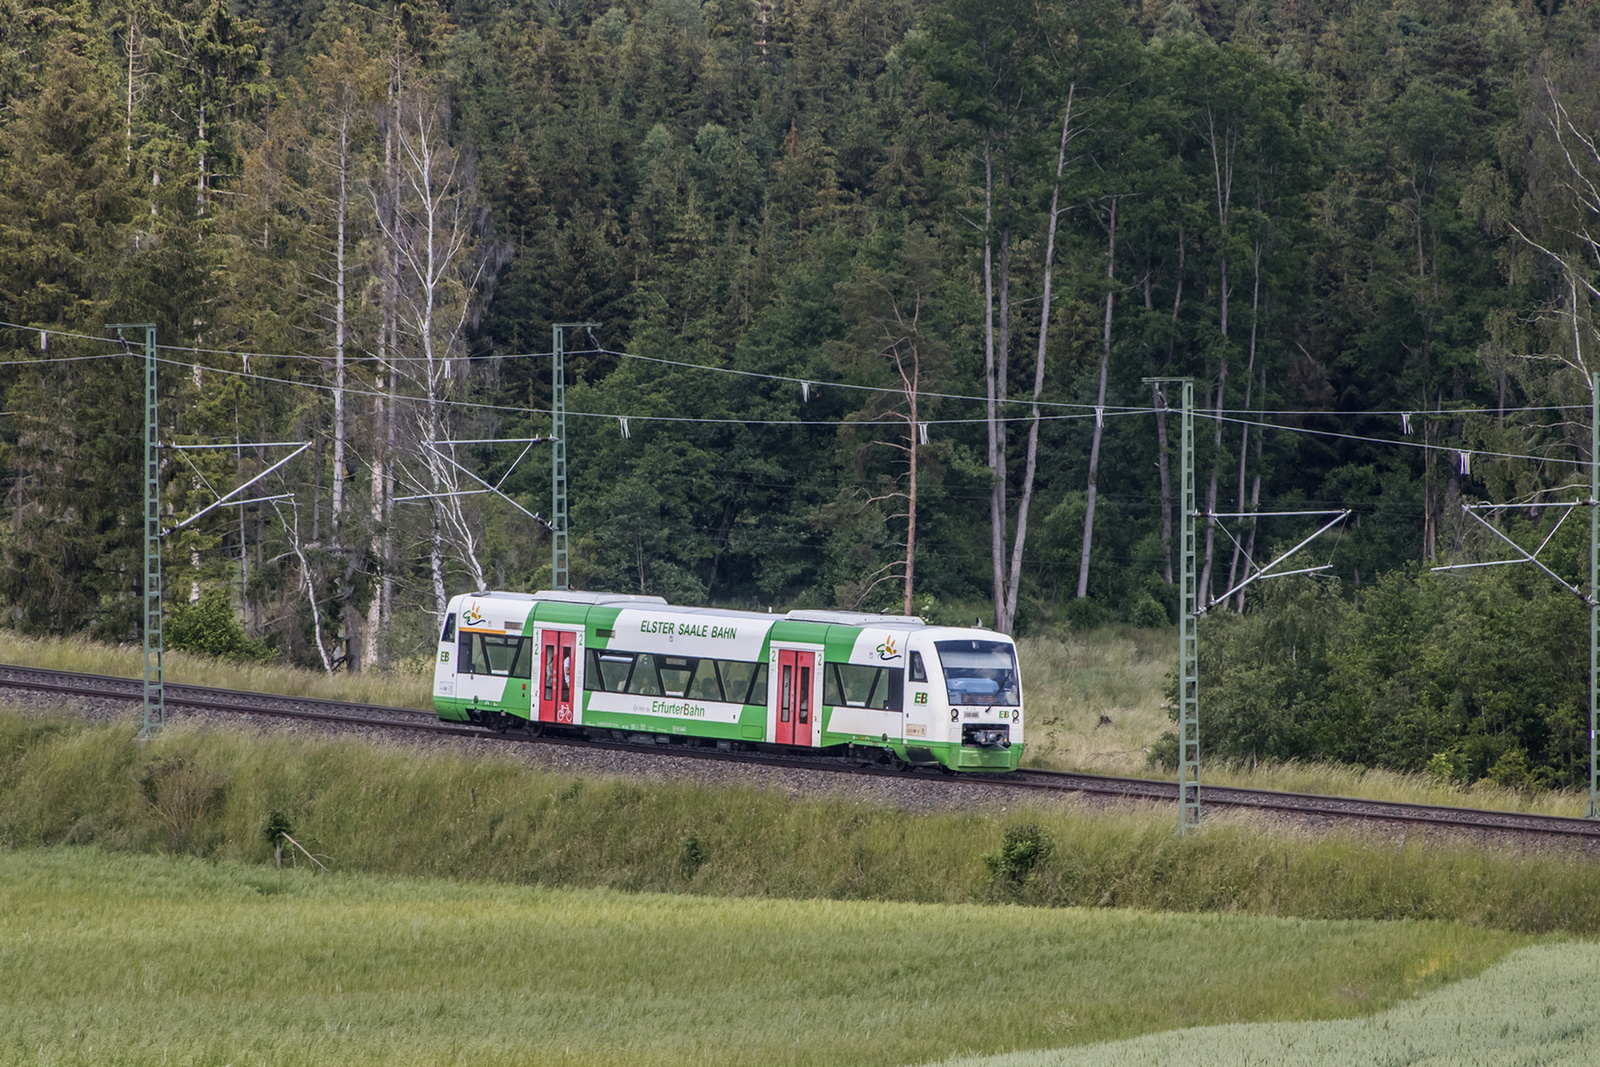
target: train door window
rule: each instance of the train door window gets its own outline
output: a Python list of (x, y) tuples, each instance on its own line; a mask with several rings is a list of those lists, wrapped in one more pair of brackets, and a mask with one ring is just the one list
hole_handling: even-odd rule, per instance
[(657, 658), (653, 654), (638, 654), (627, 688), (628, 693), (637, 695), (660, 696), (664, 695), (657, 673)]
[(695, 660), (679, 657), (660, 657), (659, 668), (664, 695), (679, 697), (685, 696), (694, 673)]
[(690, 699), (718, 702), (722, 702), (724, 697), (714, 660), (707, 658), (697, 661), (693, 677), (687, 688), (686, 694)]
[(914, 683), (927, 683), (927, 676), (922, 657), (919, 652), (913, 651), (909, 653), (909, 669), (910, 681)]
[(798, 722), (804, 724), (810, 722), (809, 718), (811, 687), (811, 667), (802, 665), (799, 669)]
[(572, 699), (572, 687), (574, 670), (573, 653), (572, 647), (564, 643), (561, 650), (559, 683), (560, 693), (560, 703), (570, 706)]
[(455, 639), (456, 635), (456, 613), (450, 612), (446, 617), (440, 639), (440, 643), (447, 643)]
[(758, 671), (758, 664), (723, 660), (716, 663), (725, 696), (728, 702), (746, 704), (751, 703), (764, 704), (766, 700), (764, 693), (752, 693), (752, 683)]
[(782, 668), (782, 672), (780, 688), (780, 722), (789, 722), (791, 718), (792, 666), (786, 663)]
[(554, 642), (547, 637), (543, 644), (542, 669), (541, 676), (542, 680), (543, 700), (549, 702), (555, 700), (555, 681), (556, 647)]

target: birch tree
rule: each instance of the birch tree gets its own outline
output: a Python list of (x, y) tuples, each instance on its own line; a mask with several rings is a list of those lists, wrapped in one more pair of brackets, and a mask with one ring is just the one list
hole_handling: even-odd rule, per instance
[(455, 446), (448, 442), (455, 419), (451, 406), (465, 372), (462, 342), (487, 265), (481, 238), (487, 219), (478, 199), (472, 152), (450, 141), (450, 112), (425, 85), (409, 85), (395, 95), (395, 105), (384, 114), (385, 132), (393, 136), (397, 183), (392, 203), (375, 202), (375, 212), (383, 237), (399, 265), (394, 283), (397, 337), (404, 345), (389, 358), (414, 391), (416, 454), (396, 472), (415, 496), (426, 500), (430, 519), (428, 538), (429, 577), (434, 610), (441, 618), (448, 596), (445, 581), (446, 556), (450, 554), (465, 566), (480, 589), (484, 578), (473, 522), (463, 502)]

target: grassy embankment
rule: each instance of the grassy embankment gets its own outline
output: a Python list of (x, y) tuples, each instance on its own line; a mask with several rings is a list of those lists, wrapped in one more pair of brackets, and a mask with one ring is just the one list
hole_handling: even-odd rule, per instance
[[(165, 653), (163, 665), (166, 680), (176, 683), (431, 710), (431, 662), (407, 663), (392, 671), (333, 675), (274, 664), (238, 663), (172, 651)], [(142, 651), (138, 645), (112, 645), (77, 639), (30, 638), (0, 628), (0, 663), (128, 678), (142, 677)]]
[(1371, 1016), (1349, 1020), (1237, 1024), (1172, 1031), (1087, 1047), (947, 1061), (946, 1067), (1154, 1067), (1180, 1063), (1194, 1067), (1233, 1067), (1240, 1064), (1273, 1064), (1282, 1067), (1344, 1067), (1349, 1064), (1433, 1063), (1465, 1067), (1498, 1067), (1509, 1064), (1537, 1064), (1541, 1067), (1587, 1067), (1595, 1062), (1596, 1042), (1600, 1035), (1600, 990), (1580, 977), (1600, 973), (1600, 944), (1567, 943), (1526, 947), (1480, 975)]
[[(919, 816), (840, 797), (796, 801), (773, 790), (585, 779), (535, 771), (486, 744), (482, 755), (419, 750), (395, 744), (176, 726), (142, 746), (131, 743), (133, 724), (100, 725), (0, 712), (0, 846), (97, 845), (118, 851), (162, 851), (261, 864), (271, 855), (262, 828), (274, 810), (288, 817), (292, 834), (338, 871), (731, 896), (1134, 907), (1187, 912), (1218, 911), (1319, 919), (1442, 919), (1525, 933), (1600, 933), (1600, 865), (1581, 859), (1439, 842), (1399, 844), (1356, 834), (1310, 835), (1267, 827), (1244, 816), (1213, 816), (1203, 834), (1178, 839), (1165, 806), (1101, 812), (1064, 802)], [(1054, 847), (1003, 850), (1007, 831), (1035, 823)]]
[[(1145, 764), (1147, 748), (1171, 725), (1162, 702), (1165, 680), (1174, 659), (1175, 639), (1170, 631), (1109, 627), (1087, 633), (1022, 639), (1019, 648), (1030, 719), (1028, 765), (1047, 768), (1145, 776), (1159, 776)], [(1376, 799), (1471, 806), (1578, 816), (1586, 810), (1587, 796), (1561, 790), (1527, 794), (1482, 781), (1467, 790), (1431, 781), (1426, 776), (1332, 765), (1293, 763), (1247, 767), (1210, 764), (1202, 770), (1205, 782), (1294, 791), (1365, 796)], [(333, 676), (283, 666), (227, 663), (171, 652), (166, 659), (167, 677), (175, 682), (426, 709), (431, 708), (429, 664), (417, 663), (393, 672)], [(74, 640), (29, 639), (0, 629), (0, 662), (138, 678), (142, 668), (140, 650)]]
[(695, 897), (390, 879), (58, 849), (0, 853), (0, 1062), (103, 1065), (166, 1064), (902, 1064), (969, 1052), (1051, 1047), (1234, 1020), (1326, 1019), (1379, 1010), (1400, 999), (1476, 973), (1525, 939), (1454, 924), (1325, 922), (1107, 911)]

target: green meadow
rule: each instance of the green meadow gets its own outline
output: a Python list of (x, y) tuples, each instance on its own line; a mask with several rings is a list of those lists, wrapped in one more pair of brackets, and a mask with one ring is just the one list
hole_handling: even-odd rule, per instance
[(1592, 979), (1600, 970), (1600, 944), (1571, 942), (1523, 947), (1481, 975), (1434, 991), (1374, 1015), (1345, 1020), (1286, 1023), (1241, 1023), (1171, 1031), (1085, 1047), (951, 1060), (944, 1067), (1162, 1067), (1180, 1062), (1188, 1067), (1234, 1067), (1257, 1064), (1279, 1067), (1344, 1067), (1351, 1064), (1409, 1064), (1460, 1067), (1587, 1067), (1595, 1062), (1600, 1040), (1600, 990)]
[(0, 852), (0, 1062), (119, 1065), (527, 1064), (910, 1064), (961, 1054), (1047, 1048), (1234, 1021), (1333, 1019), (1368, 1013), (1481, 971), (1527, 938), (1453, 923), (1313, 921), (1096, 909), (712, 897), (401, 879), (68, 848)]

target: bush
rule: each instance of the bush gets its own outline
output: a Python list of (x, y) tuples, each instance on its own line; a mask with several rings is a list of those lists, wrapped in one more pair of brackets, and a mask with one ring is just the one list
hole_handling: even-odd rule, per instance
[(1055, 851), (1053, 838), (1045, 828), (1035, 823), (1027, 823), (1007, 827), (1000, 850), (996, 853), (984, 854), (983, 860), (990, 873), (994, 888), (1007, 893), (1014, 893), (1024, 885), (1037, 869), (1050, 860)]
[(1214, 613), (1200, 625), (1200, 686), (1207, 757), (1324, 761), (1427, 773), (1437, 779), (1469, 784), (1486, 777), (1516, 789), (1586, 783), (1588, 740), (1581, 708), (1586, 706), (1585, 620), (1580, 602), (1536, 572), (1504, 568), (1470, 578), (1413, 571), (1389, 574), (1357, 593), (1337, 582), (1298, 578), (1265, 585), (1244, 616)]
[(1150, 746), (1146, 758), (1147, 764), (1151, 769), (1176, 770), (1180, 759), (1180, 748), (1178, 736), (1175, 731), (1166, 731)]
[(164, 631), (166, 648), (236, 661), (264, 661), (271, 658), (271, 651), (248, 637), (233, 610), (225, 590), (214, 589), (205, 592), (197, 602), (172, 604), (167, 610)]

